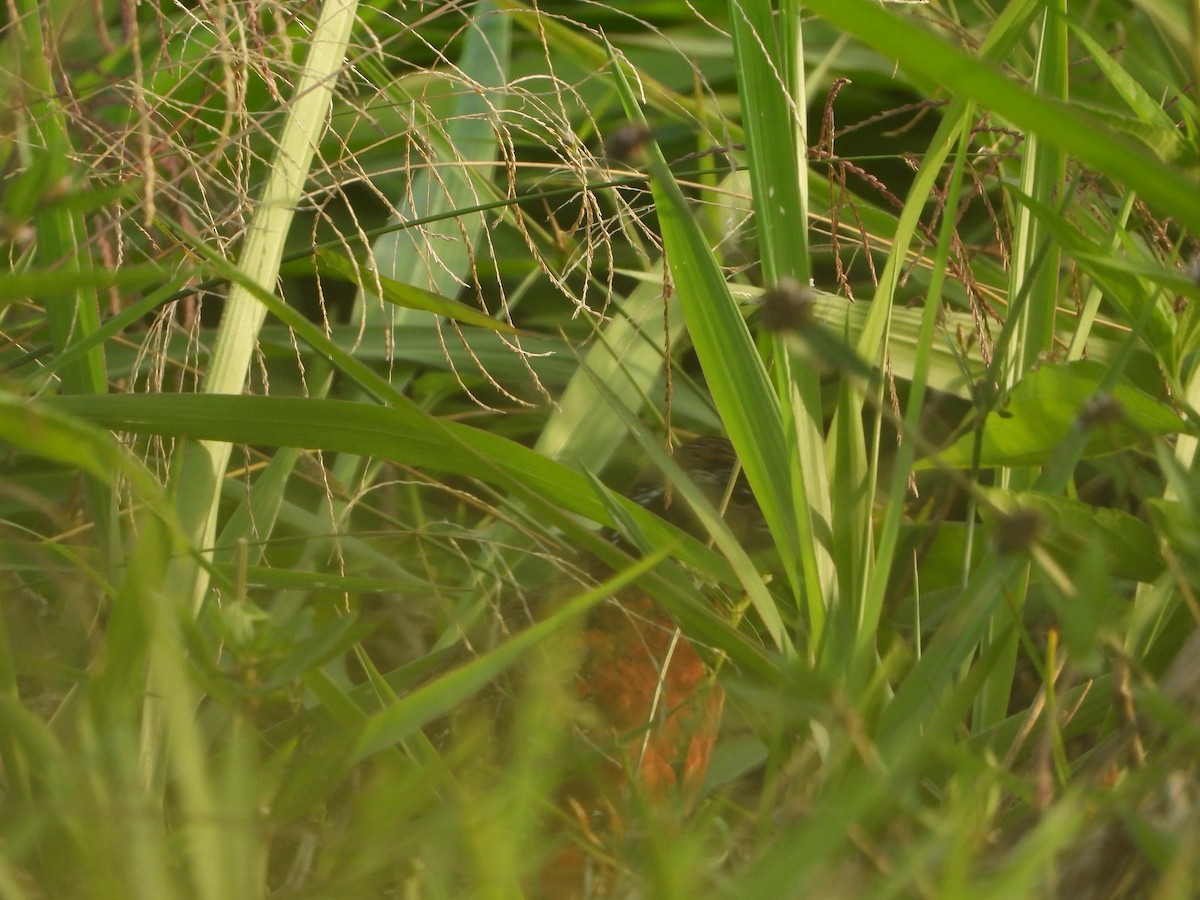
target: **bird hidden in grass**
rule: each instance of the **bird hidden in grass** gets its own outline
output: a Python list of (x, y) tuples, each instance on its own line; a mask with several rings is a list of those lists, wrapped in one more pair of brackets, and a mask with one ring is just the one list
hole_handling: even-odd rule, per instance
[[(640, 848), (637, 821), (676, 826), (692, 811), (703, 787), (720, 726), (725, 695), (698, 648), (680, 632), (674, 620), (643, 590), (634, 584), (595, 607), (565, 648), (573, 661), (568, 668), (569, 746), (555, 777), (554, 812), (546, 822), (553, 845), (545, 847), (544, 865), (528, 880), (527, 896), (549, 900), (584, 900), (625, 895), (622, 867)], [(724, 509), (725, 521), (748, 549), (761, 546), (767, 530), (731, 444), (725, 438), (703, 437), (685, 443), (676, 450), (675, 461), (714, 506)], [(478, 737), (507, 735), (504, 744), (520, 749), (518, 703), (522, 692), (506, 677), (429, 731), (435, 745), (462, 741), (466, 759), (482, 749)], [(695, 537), (703, 537), (702, 530), (683, 498), (671, 499), (661, 479), (637, 484), (630, 492), (631, 499)], [(506, 633), (520, 620), (533, 621), (550, 610), (569, 588), (558, 579), (501, 610), (495, 623)], [(611, 574), (598, 560), (577, 557), (572, 566), (596, 582)]]
[[(589, 713), (587, 726), (578, 726), (576, 738), (595, 757), (562, 787), (559, 813), (568, 824), (569, 842), (543, 867), (533, 895), (556, 900), (610, 896), (618, 877), (616, 859), (633, 838), (626, 819), (638, 807), (681, 817), (690, 813), (703, 786), (720, 725), (725, 694), (694, 645), (681, 634), (675, 622), (643, 591), (634, 585), (593, 609), (580, 634), (581, 660), (576, 673), (575, 694)], [(679, 447), (675, 460), (715, 506), (722, 503), (738, 465), (732, 446), (724, 438), (702, 437)], [(764, 531), (761, 516), (743, 476), (739, 474), (728, 495), (726, 520), (749, 544)], [(681, 498), (670, 502), (661, 483), (636, 489), (631, 495), (638, 503), (695, 535), (699, 528)]]

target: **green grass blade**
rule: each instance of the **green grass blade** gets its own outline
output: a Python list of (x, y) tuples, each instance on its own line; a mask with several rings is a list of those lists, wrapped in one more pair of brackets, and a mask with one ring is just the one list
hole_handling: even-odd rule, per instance
[[(1007, 352), (999, 362), (1002, 388), (1011, 387), (1053, 349), (1059, 288), (1059, 248), (1048, 239), (1048, 229), (1023, 205), (1015, 216), (1008, 298), (1028, 297), (1024, 304), (1011, 304), (1006, 327), (1012, 330), (1013, 339), (1003, 347)], [(1005, 646), (979, 696), (975, 711), (977, 729), (990, 727), (1006, 717), (1018, 650), (1018, 636), (1011, 627), (1011, 612), (998, 611), (985, 640), (985, 647), (995, 640), (1005, 640)], [(1064, 1), (1048, 5), (1043, 15), (1035, 63), (1033, 88), (1041, 95), (1067, 105), (1068, 66)], [(1036, 200), (1049, 205), (1063, 196), (1066, 164), (1064, 151), (1034, 131), (1026, 134), (1020, 177), (1021, 190)], [(1000, 486), (1019, 491), (1031, 486), (1038, 473), (1028, 469), (1004, 469), (997, 475)], [(1028, 573), (1021, 574), (1009, 595), (1009, 603), (1018, 610), (1024, 605), (1029, 584)]]
[[(800, 558), (813, 556), (812, 550), (802, 555), (788, 474), (790, 467), (778, 402), (745, 322), (680, 189), (655, 143), (648, 147), (651, 181), (669, 266), (690, 335), (704, 369), (713, 398), (778, 547), (797, 595), (802, 580), (798, 567)], [(646, 123), (623, 74), (620, 63), (614, 61), (613, 68), (631, 121)]]
[[(355, 402), (301, 398), (213, 395), (125, 395), (94, 398), (51, 397), (39, 402), (53, 412), (65, 412), (116, 430), (175, 436), (187, 435), (210, 441), (267, 446), (289, 446), (381, 457), (416, 467), (477, 478), (505, 488), (513, 481), (562, 509), (610, 526), (612, 522), (586, 477), (501, 436), (455, 422), (438, 420), (409, 404), (392, 408)], [(728, 566), (694, 540), (685, 539), (676, 557), (725, 583), (737, 583)], [(656, 544), (671, 544), (681, 533), (631, 501), (621, 500), (627, 512)]]
[[(289, 226), (299, 205), (320, 134), (325, 127), (334, 86), (340, 73), (357, 6), (353, 0), (330, 0), (322, 6), (321, 16), (309, 40), (309, 55), (301, 77), (297, 84), (272, 165), (241, 253), (242, 269), (250, 282), (271, 291), (277, 278)], [(234, 284), (227, 300), (204, 388), (210, 394), (239, 394), (243, 389), (266, 309), (244, 285)], [(225, 444), (187, 444), (177, 480), (180, 518), (198, 548), (210, 546), (215, 535), (219, 483), (224, 474), (231, 448)], [(206, 583), (199, 571), (188, 572), (178, 583), (191, 585), (192, 605), (199, 604)]]
[[(804, 285), (809, 283), (807, 186), (808, 182), (804, 57), (797, 3), (787, 3), (778, 19), (768, 0), (733, 0), (730, 5), (745, 137), (749, 157), (754, 210), (765, 281), (770, 287), (789, 277)], [(812, 366), (792, 366), (781, 340), (774, 344), (775, 389), (780, 397), (787, 454), (785, 468), (780, 470), (779, 484), (790, 483), (790, 501), (801, 548), (801, 573), (788, 569), (797, 589), (802, 575), (806, 605), (814, 646), (823, 645), (826, 611), (838, 606), (837, 559), (832, 540), (833, 508), (826, 462), (819, 372)], [(858, 448), (842, 448), (854, 460), (861, 460), (861, 441)]]

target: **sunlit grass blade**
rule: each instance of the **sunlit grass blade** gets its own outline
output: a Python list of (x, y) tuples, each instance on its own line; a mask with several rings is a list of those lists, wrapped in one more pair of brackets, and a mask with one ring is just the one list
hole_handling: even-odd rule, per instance
[[(310, 49), (304, 74), (296, 86), (294, 100), (288, 112), (272, 166), (242, 250), (242, 268), (250, 282), (272, 291), (277, 277), (287, 233), (301, 199), (319, 135), (325, 127), (333, 89), (342, 66), (357, 6), (353, 0), (328, 0), (310, 40)], [(266, 311), (250, 291), (235, 283), (227, 299), (211, 362), (204, 380), (204, 390), (211, 394), (237, 394), (242, 392)], [(186, 445), (177, 480), (179, 515), (197, 547), (210, 547), (216, 531), (216, 506), (231, 448), (225, 444), (190, 444)], [(193, 570), (180, 579), (179, 584), (192, 584), (192, 606), (200, 603), (205, 584), (202, 574)]]
[[(467, 475), (507, 487), (510, 480), (564, 510), (607, 524), (612, 524), (586, 477), (501, 436), (453, 421), (440, 421), (409, 405), (392, 408), (356, 402), (279, 397), (200, 395), (120, 395), (82, 401), (68, 396), (41, 400), (52, 411), (65, 412), (113, 428), (146, 434), (189, 435), (206, 440), (266, 446), (302, 447), (384, 458), (433, 471)], [(677, 557), (724, 582), (736, 582), (727, 566), (693, 540), (683, 542)], [(634, 516), (649, 536), (658, 543), (670, 543), (679, 532), (629, 500), (623, 500), (627, 513)]]
[(552, 458), (568, 461), (593, 472), (601, 472), (626, 430), (614, 408), (604, 401), (590, 373), (602, 379), (614, 401), (625, 409), (640, 410), (664, 366), (665, 319), (678, 317), (678, 300), (661, 297), (661, 286), (647, 281), (637, 286), (627, 297), (615, 303), (621, 311), (600, 332), (594, 345), (583, 358), (539, 435), (536, 449)]
[[(706, 241), (660, 151), (652, 142), (648, 147), (652, 184), (668, 263), (690, 335), (707, 376), (709, 388), (783, 558), (798, 595), (801, 577), (796, 564), (814, 554), (801, 552), (791, 497), (788, 456), (777, 399), (749, 332)], [(621, 86), (628, 117), (637, 123), (646, 121), (621, 71), (621, 63), (614, 60), (612, 71)]]
[[(807, 196), (808, 162), (804, 53), (798, 3), (787, 2), (777, 18), (769, 2), (735, 0), (731, 4), (734, 44), (739, 64), (738, 86), (750, 165), (755, 221), (768, 289), (788, 278), (806, 286), (810, 279)], [(774, 344), (773, 372), (785, 437), (786, 468), (780, 471), (780, 485), (790, 485), (790, 504), (799, 540), (800, 569), (786, 568), (796, 591), (803, 580), (805, 603), (812, 635), (811, 653), (826, 642), (825, 617), (838, 606), (839, 587), (836, 576), (839, 561), (847, 572), (850, 561), (834, 545), (833, 507), (826, 462), (819, 372), (813, 367), (792, 365), (781, 341)], [(842, 464), (849, 466), (861, 461), (861, 441), (855, 446), (842, 448)]]

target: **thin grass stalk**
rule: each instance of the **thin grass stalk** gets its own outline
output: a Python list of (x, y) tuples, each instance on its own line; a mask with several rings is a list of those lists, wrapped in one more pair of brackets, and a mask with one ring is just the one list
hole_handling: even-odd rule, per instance
[[(891, 341), (893, 303), (901, 272), (907, 258), (928, 198), (933, 194), (944, 163), (962, 130), (971, 126), (974, 108), (967, 98), (957, 98), (951, 102), (923, 157), (896, 225), (890, 254), (879, 277), (879, 283), (856, 345), (858, 356), (882, 369), (885, 351)], [(835, 655), (850, 655), (858, 672), (873, 641), (894, 558), (896, 540), (892, 538), (880, 544), (862, 582), (864, 592), (854, 603), (856, 617), (852, 645), (831, 648)], [(1023, 34), (1026, 23), (1037, 7), (1033, 0), (1008, 6), (985, 39), (980, 50), (981, 59), (990, 65), (1005, 58)], [(866, 401), (865, 390), (852, 382), (842, 386), (849, 402), (843, 401), (835, 414), (834, 434), (842, 430), (840, 420), (845, 417), (860, 418)], [(875, 429), (878, 434), (882, 424), (882, 388), (875, 386)], [(872, 498), (877, 492), (874, 467), (865, 491)], [(899, 506), (889, 510), (892, 517), (900, 514)]]
[[(807, 147), (803, 44), (798, 3), (787, 2), (777, 23), (771, 0), (730, 0), (744, 132), (749, 162), (753, 206), (764, 276), (769, 287), (789, 277), (804, 285), (810, 281), (807, 218)], [(788, 526), (789, 544), (780, 544), (784, 567), (799, 607), (806, 610), (810, 657), (824, 640), (826, 618), (838, 595), (834, 550), (828, 544), (833, 514), (826, 468), (819, 372), (811, 366), (793, 370), (781, 336), (773, 340), (774, 380), (784, 432), (787, 461), (776, 477), (790, 488), (786, 496), (795, 523)], [(730, 436), (743, 458), (748, 450), (741, 445), (742, 436), (731, 430)]]
[[(62, 354), (74, 343), (87, 338), (99, 328), (99, 305), (85, 221), (81, 212), (65, 202), (42, 202), (35, 213), (37, 262), (42, 269), (65, 271), (78, 278), (76, 289), (45, 294), (44, 304), (48, 329), (56, 354)], [(41, 182), (45, 192), (71, 190), (70, 162), (73, 154), (66, 112), (59, 100), (42, 34), (57, 35), (60, 24), (53, 15), (62, 9), (22, 0), (16, 4), (15, 21), (25, 52), (22, 73), (36, 99), (29, 107), (29, 129), (41, 137), (40, 146), (25, 148), (32, 166), (42, 168)], [(117, 503), (111, 487), (85, 475), (84, 484), (98, 545), (107, 565), (117, 565), (120, 557)], [(68, 393), (99, 394), (107, 391), (104, 347), (95, 344), (79, 359), (60, 370), (61, 388)]]
[[(1174, 452), (1176, 459), (1184, 470), (1192, 472), (1196, 463), (1197, 450), (1200, 445), (1200, 439), (1191, 434), (1182, 433), (1178, 436)], [(1200, 367), (1194, 367), (1190, 377), (1186, 383), (1184, 401), (1190, 408), (1200, 410)], [(1179, 496), (1175, 483), (1169, 482), (1163, 498), (1169, 500), (1178, 500)]]
[[(1079, 312), (1066, 355), (1067, 361), (1082, 359), (1097, 316), (1104, 293), (1100, 285), (1093, 283), (1089, 289)], [(1115, 227), (1109, 243), (1109, 249), (1114, 255), (1118, 252), (1121, 240), (1121, 232), (1125, 230), (1136, 201), (1135, 195), (1130, 192), (1126, 192), (1114, 217)]]
[[(1014, 333), (1003, 367), (1002, 387), (1008, 390), (1052, 350), (1055, 332), (1055, 314), (1059, 291), (1058, 245), (1049, 242), (1049, 233), (1027, 206), (1021, 205), (1016, 212), (1008, 295), (1015, 298), (1024, 291), (1028, 302), (1012, 313), (1016, 320), (1007, 323)], [(1065, 1), (1045, 9), (1036, 57), (1033, 89), (1064, 103), (1068, 101), (1068, 69)], [(980, 696), (975, 712), (975, 727), (980, 730), (996, 724), (1006, 717), (1019, 644), (1010, 626), (1012, 610), (998, 612), (984, 641), (991, 642), (1004, 633), (1007, 646)], [(1066, 158), (1059, 148), (1042, 140), (1036, 132), (1026, 133), (1020, 180), (1022, 192), (1049, 206), (1063, 198)], [(1019, 492), (1030, 488), (1037, 476), (1036, 470), (1005, 468), (998, 473), (997, 481), (1000, 488)], [(1023, 607), (1029, 584), (1028, 568), (1009, 589), (1009, 603), (1018, 611)], [(1035, 251), (1046, 244), (1048, 256), (1038, 265), (1034, 264)]]
[[(355, 0), (328, 0), (309, 40), (309, 54), (291, 104), (263, 192), (249, 226), (240, 268), (252, 282), (272, 292), (277, 279), (287, 233), (301, 199), (343, 61), (357, 7)], [(238, 394), (243, 390), (267, 309), (242, 284), (236, 283), (230, 288), (203, 391), (212, 394)], [(215, 532), (219, 487), (232, 449), (229, 444), (202, 442), (188, 445), (176, 479), (180, 519), (198, 548), (210, 548)], [(186, 577), (172, 582), (184, 586), (192, 608), (198, 608), (207, 587), (207, 578), (203, 571), (186, 563)]]
[[(1037, 133), (1040, 138), (1109, 178), (1125, 183), (1161, 214), (1172, 216), (1193, 233), (1200, 233), (1200, 195), (1190, 177), (1177, 165), (1147, 165), (1147, 146), (1124, 137), (1080, 109), (1037, 94), (1004, 76), (983, 54), (970, 55), (900, 14), (871, 0), (808, 0), (805, 7), (898, 63), (915, 76), (926, 77), (961, 98), (970, 99), (1028, 133)], [(996, 24), (1023, 17), (1030, 7), (1040, 9), (1044, 4), (1029, 2), (1007, 6)]]
[[(934, 339), (942, 306), (942, 290), (949, 265), (949, 255), (956, 225), (954, 211), (958, 208), (970, 137), (974, 105), (968, 103), (958, 119), (961, 124), (955, 158), (946, 195), (945, 209), (932, 262), (930, 285), (925, 299), (911, 380), (910, 392), (904, 420), (904, 434), (914, 435), (918, 432), (927, 389)], [(879, 565), (878, 572), (889, 572), (897, 544), (916, 446), (914, 440), (902, 439), (897, 451), (878, 539), (877, 560), (887, 561), (888, 565)], [(869, 580), (863, 603), (853, 656), (854, 678), (862, 684), (872, 668), (875, 657), (875, 636), (882, 613), (887, 581), (886, 577)]]
[[(892, 703), (885, 711), (881, 721), (880, 742), (897, 737), (915, 723), (923, 723), (944, 704), (943, 694), (953, 678), (974, 656), (1003, 598), (1003, 592), (1029, 564), (1022, 556), (994, 552), (985, 556), (982, 562), (969, 576), (960, 595), (962, 600), (934, 637), (924, 654), (897, 690)], [(1072, 430), (1057, 448), (1053, 457), (1045, 464), (1031, 490), (1051, 495), (1061, 494), (1066, 488), (1090, 436), (1090, 428), (1079, 427)], [(1154, 306), (1146, 303), (1140, 316), (1111, 362), (1097, 388), (1098, 393), (1110, 393), (1122, 376), (1135, 347), (1142, 340)], [(1004, 650), (999, 642), (992, 642), (984, 655), (991, 660)]]
[[(49, 330), (57, 352), (62, 353), (72, 342), (85, 339), (99, 327), (99, 304), (94, 285), (87, 282), (93, 268), (83, 218), (69, 203), (41, 203), (36, 214), (37, 254), (40, 265), (46, 269), (62, 269), (79, 278), (74, 291), (47, 294), (45, 304)], [(33, 157), (26, 162), (45, 168), (40, 180), (44, 189), (55, 191), (70, 190), (72, 148), (65, 109), (60, 104), (42, 33), (56, 35), (59, 23), (43, 15), (44, 8), (51, 17), (55, 9), (27, 0), (17, 0), (15, 21), (20, 35), (18, 46), (24, 46), (23, 77), (37, 98), (29, 107), (29, 129), (41, 138), (41, 146), (22, 148)], [(59, 373), (65, 390), (75, 393), (102, 393), (107, 389), (103, 347), (95, 346), (81, 359)]]

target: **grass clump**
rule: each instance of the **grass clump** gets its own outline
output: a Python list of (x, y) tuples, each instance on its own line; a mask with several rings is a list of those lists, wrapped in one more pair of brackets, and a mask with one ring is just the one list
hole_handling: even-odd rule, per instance
[[(0, 311), (0, 433), (7, 463), (0, 477), (0, 895), (170, 898), (585, 895), (910, 897), (1188, 897), (1197, 893), (1196, 723), (1200, 496), (1197, 489), (1196, 25), (1168, 4), (892, 4), (847, 0), (622, 5), (483, 0), (456, 4), (122, 7), (17, 3), (4, 26)], [(637, 735), (606, 746), (597, 710), (576, 689), (592, 622), (617, 599), (663, 628), (717, 679), (725, 708), (705, 780), (682, 794), (618, 790), (603, 807), (573, 802), (598, 775), (637, 782)], [(578, 887), (551, 892), (545, 874), (564, 858), (579, 863)]]

